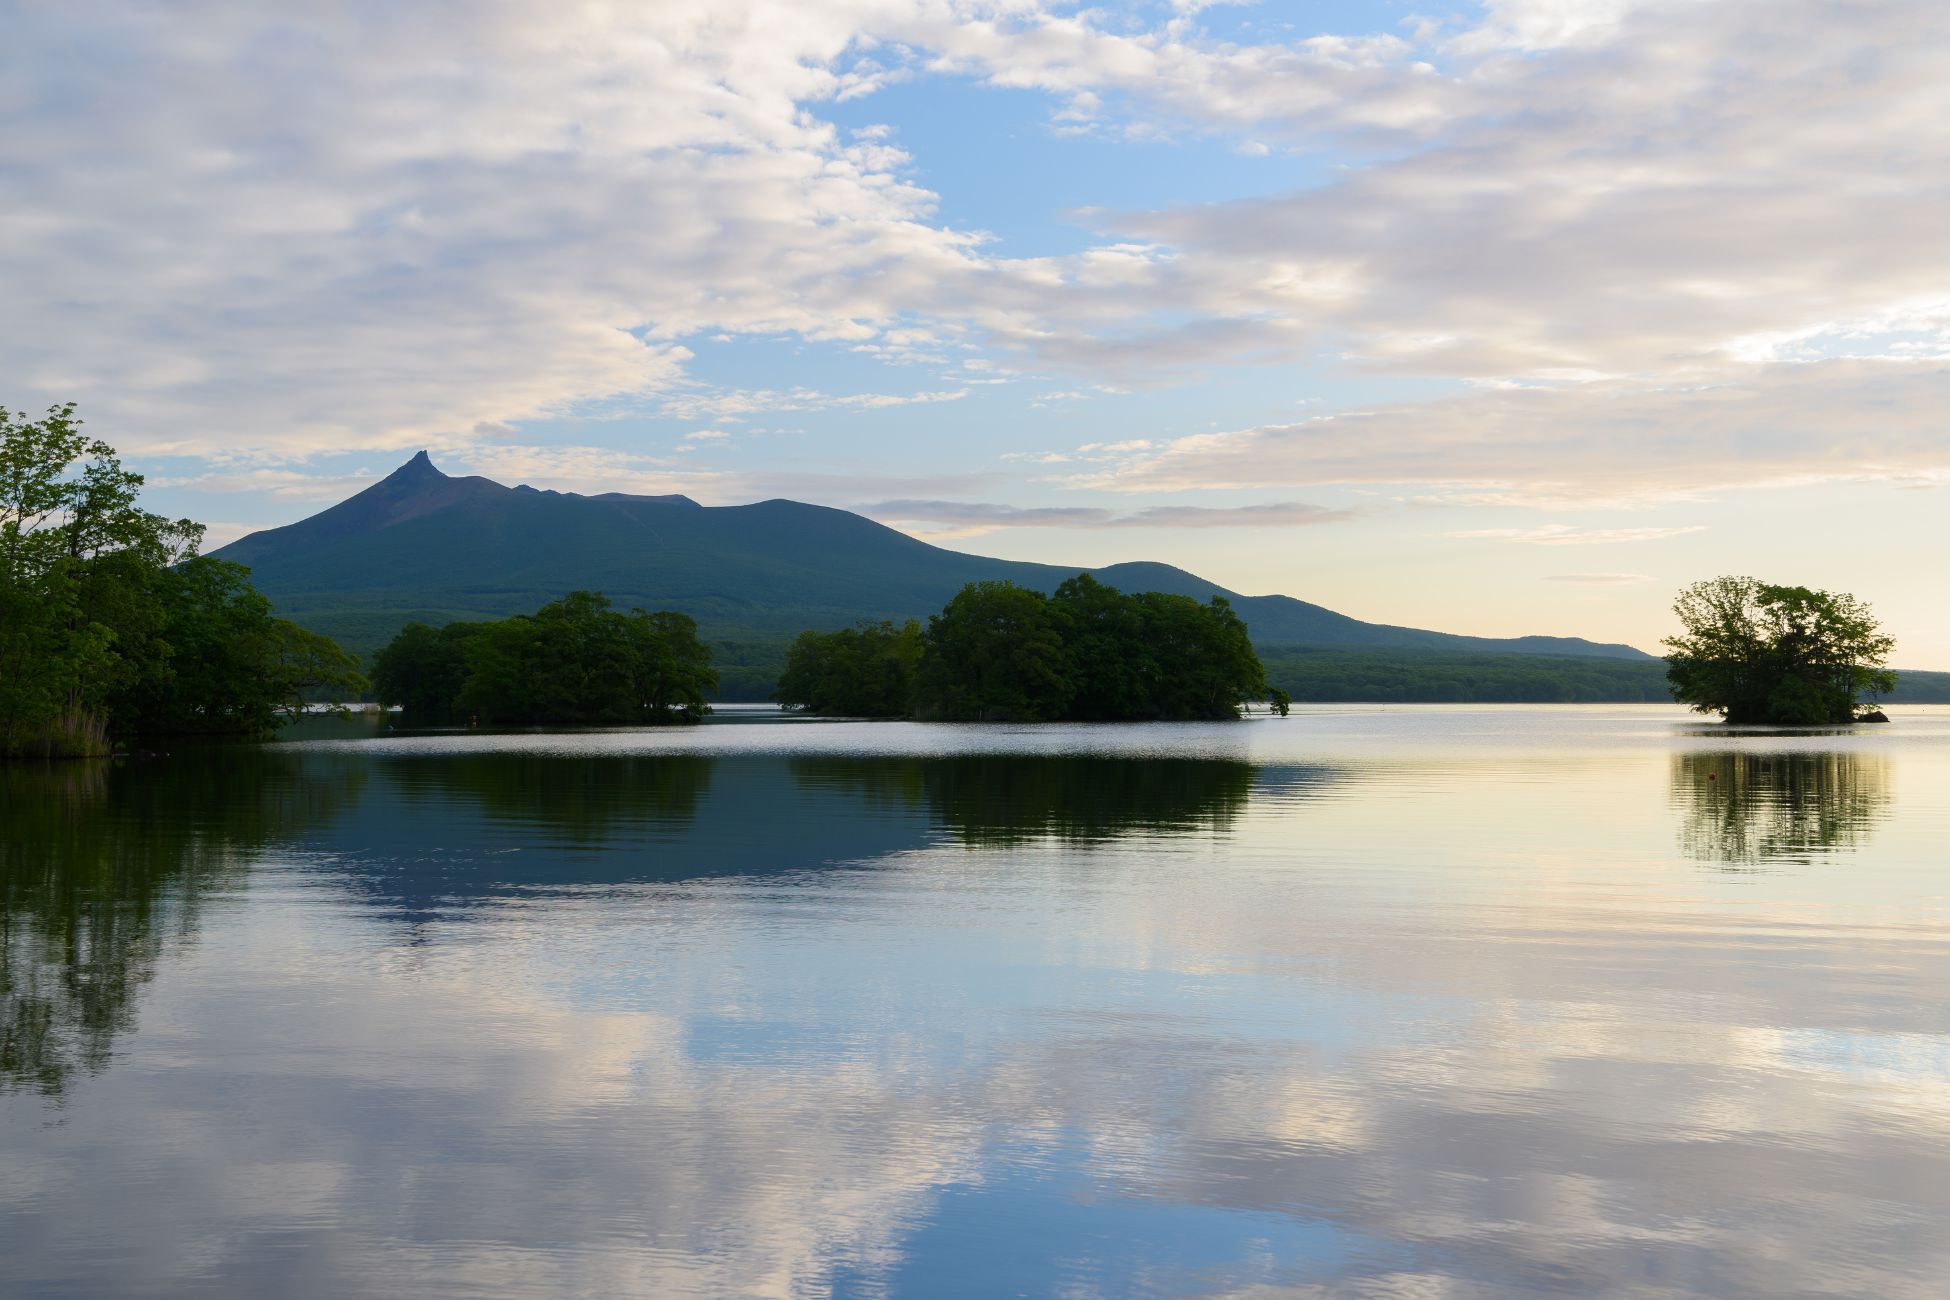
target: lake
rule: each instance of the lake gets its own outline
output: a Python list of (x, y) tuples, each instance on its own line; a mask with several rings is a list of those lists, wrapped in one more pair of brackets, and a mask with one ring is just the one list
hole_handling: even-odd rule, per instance
[(694, 730), (315, 739), (110, 764), (1, 769), (0, 1295), (39, 1296), (1068, 1296), (1944, 1295), (1950, 1288), (1950, 709), (1904, 708), (1890, 726), (1835, 733), (1731, 732), (1667, 707), (1341, 707), (1232, 724), (1026, 727), (824, 722), (734, 712)]

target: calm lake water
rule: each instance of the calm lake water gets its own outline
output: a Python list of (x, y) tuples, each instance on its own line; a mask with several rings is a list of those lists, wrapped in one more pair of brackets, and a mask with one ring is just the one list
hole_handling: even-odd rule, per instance
[(1015, 728), (724, 719), (691, 731), (315, 740), (110, 765), (0, 770), (0, 1295), (35, 1296), (1182, 1296), (1831, 1295), (1940, 1297), (1950, 1291), (1950, 712), (1915, 707), (1858, 734), (1730, 733), (1668, 708), (1345, 708), (1231, 725)]

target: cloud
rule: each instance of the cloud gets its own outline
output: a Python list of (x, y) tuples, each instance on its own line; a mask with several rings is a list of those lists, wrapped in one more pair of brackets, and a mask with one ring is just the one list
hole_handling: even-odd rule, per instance
[(880, 501), (855, 507), (862, 513), (885, 522), (924, 522), (948, 526), (934, 535), (968, 536), (1004, 528), (1080, 528), (1085, 529), (1291, 527), (1336, 522), (1351, 518), (1354, 512), (1297, 502), (1280, 502), (1225, 507), (1153, 506), (1125, 513), (1091, 506), (1020, 507), (993, 503), (912, 499)]
[(352, 4), (247, 12), (214, 1), (176, 6), (164, 23), (133, 2), (34, 8), (11, 23), (3, 73), (13, 87), (0, 133), (0, 270), (17, 305), (0, 324), (0, 354), (12, 382), (34, 393), (80, 394), (127, 445), (198, 453), (249, 440), (305, 449), (408, 445), (430, 434), (562, 412), (587, 399), (663, 390), (680, 382), (689, 353), (676, 339), (702, 331), (785, 332), (813, 339), (864, 339), (972, 264), (974, 240), (930, 223), (934, 196), (902, 179), (903, 154), (875, 140), (848, 140), (800, 107), (839, 95), (863, 22), (878, 6), (688, 8)]
[(678, 419), (719, 419), (736, 422), (750, 415), (768, 412), (801, 412), (843, 409), (872, 410), (959, 401), (969, 396), (969, 387), (955, 389), (901, 393), (860, 393), (836, 395), (805, 387), (788, 390), (724, 390), (706, 393), (680, 393), (661, 398), (660, 412)]
[(1541, 388), (1479, 389), (1432, 401), (1392, 403), (1284, 424), (1180, 437), (1158, 450), (1076, 478), (1075, 485), (1137, 492), (1354, 483), (1433, 484), (1455, 488), (1458, 500), (1551, 506), (1639, 503), (1705, 494), (1735, 486), (1800, 483), (1820, 479), (1901, 479), (1950, 469), (1950, 365), (1843, 359), (1747, 368), (1704, 385), (1663, 385), (1624, 380)]
[(1606, 586), (1635, 585), (1653, 580), (1650, 575), (1631, 573), (1568, 573), (1548, 575), (1544, 580), (1577, 585)]
[(1871, 318), (1950, 280), (1950, 132), (1941, 127), (1950, 16), (1925, 0), (1842, 8), (1817, 0), (1720, 4), (1604, 2), (1495, 4), (1483, 25), (1449, 37), (1308, 40), (1253, 48), (1096, 30), (1088, 20), (1027, 19), (1001, 31), (940, 36), (994, 80), (1064, 92), (1118, 90), (1142, 111), (1357, 150), (1363, 131), (1393, 132), (1388, 151), (1346, 167), (1334, 182), (1251, 199), (1090, 217), (1124, 255), (1121, 285), (1133, 301), (1171, 302), (1185, 324), (1053, 340), (1045, 355), (1105, 366), (1160, 340), (1182, 349), (1204, 339), (1230, 355), (1285, 354), (1327, 340), (1370, 367), (1460, 377), (1614, 375), (1667, 372), (1714, 359), (1751, 334)]
[(1704, 526), (1649, 527), (1600, 529), (1578, 529), (1563, 525), (1548, 525), (1525, 529), (1501, 528), (1453, 531), (1445, 536), (1460, 539), (1501, 540), (1536, 545), (1598, 545), (1654, 541), (1704, 531)]
[[(1574, 501), (1859, 473), (1927, 475), (1943, 469), (1950, 232), (1950, 13), (1934, 0), (1683, 3), (1678, 0), (1496, 0), (1476, 22), (1276, 39), (1209, 36), (1192, 7), (1155, 21), (1020, 2), (905, 0), (578, 7), (540, 4), (249, 8), (186, 0), (162, 23), (134, 0), (97, 0), (18, 13), (0, 57), (0, 267), (12, 306), (0, 321), (0, 365), (22, 404), (73, 396), (129, 450), (206, 455), (248, 445), (287, 453), (459, 444), (459, 430), (577, 412), (619, 394), (718, 424), (754, 409), (848, 409), (961, 399), (966, 387), (904, 395), (697, 394), (691, 342), (756, 334), (827, 341), (899, 363), (973, 353), (1011, 373), (1061, 374), (1125, 388), (1168, 384), (1202, 368), (1310, 362), (1486, 386), (1446, 404), (1387, 406), (1304, 425), (1177, 442), (1118, 476), (1119, 489), (1350, 480), (1513, 486), (1528, 499)], [(1095, 240), (1066, 257), (1013, 257), (982, 233), (949, 227), (893, 132), (836, 130), (820, 112), (900, 77), (951, 76), (1046, 93), (1067, 127), (1142, 138), (1193, 132), (1322, 155), (1339, 164), (1320, 185), (1150, 211), (1084, 211)]]

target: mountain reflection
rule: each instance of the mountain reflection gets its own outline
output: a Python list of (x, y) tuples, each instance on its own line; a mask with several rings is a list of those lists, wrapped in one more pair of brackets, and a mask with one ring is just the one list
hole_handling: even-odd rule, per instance
[(116, 1036), (134, 1024), (139, 993), (168, 953), (195, 940), (207, 898), (236, 888), (250, 853), (326, 818), (357, 796), (367, 768), (355, 761), (302, 765), (291, 754), (209, 751), (141, 764), (77, 763), (0, 767), (0, 1037), (0, 1089), (60, 1094), (76, 1077), (105, 1068)]
[(428, 921), (471, 903), (557, 891), (794, 873), (888, 859), (949, 837), (971, 846), (1004, 846), (1046, 836), (1088, 845), (1120, 835), (1223, 831), (1247, 804), (1255, 780), (1320, 780), (1328, 774), (1310, 769), (1270, 773), (1247, 763), (1211, 760), (1023, 755), (928, 757), (871, 756), (681, 755), (584, 757), (504, 753), (386, 757), (374, 764), (380, 777), (356, 810), (323, 833), (312, 846), (329, 856), (339, 880), (366, 900), (412, 922)]
[(1819, 853), (1853, 849), (1865, 842), (1890, 809), (1888, 760), (1849, 752), (1763, 753), (1728, 751), (1674, 756), (1671, 771), (1671, 793), (1684, 814), (1678, 838), (1688, 857), (1733, 868), (1759, 866), (1778, 861), (1807, 861)]
[(1224, 834), (1249, 803), (1256, 783), (1283, 788), (1332, 779), (1330, 771), (1204, 759), (1005, 755), (935, 757), (466, 754), (410, 754), (274, 746), (218, 749), (149, 762), (0, 769), (6, 835), (0, 862), (0, 1088), (60, 1094), (76, 1076), (104, 1068), (118, 1036), (134, 1024), (141, 990), (171, 953), (194, 941), (211, 900), (239, 891), (251, 862), (271, 849), (284, 865), (428, 939), (439, 924), (485, 915), (483, 905), (616, 888), (660, 887), (883, 864), (945, 839), (979, 849), (1051, 838), (1086, 847), (1126, 835)]

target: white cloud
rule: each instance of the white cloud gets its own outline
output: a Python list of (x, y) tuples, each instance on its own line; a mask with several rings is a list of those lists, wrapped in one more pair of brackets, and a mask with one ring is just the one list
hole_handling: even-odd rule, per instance
[(830, 394), (814, 389), (802, 387), (789, 390), (724, 390), (709, 392), (680, 392), (661, 399), (660, 409), (664, 414), (681, 419), (719, 419), (736, 422), (752, 414), (771, 412), (802, 412), (842, 409), (873, 410), (959, 401), (969, 396), (970, 388), (902, 393), (878, 393)]
[[(163, 22), (134, 0), (95, 0), (16, 13), (0, 61), (0, 267), (12, 306), (0, 321), (0, 365), (21, 404), (74, 396), (131, 451), (467, 446), (465, 431), (633, 394), (715, 424), (754, 410), (859, 409), (962, 398), (965, 385), (912, 395), (697, 392), (685, 340), (757, 334), (826, 340), (901, 363), (990, 350), (993, 364), (1127, 387), (1168, 383), (1194, 368), (1316, 359), (1481, 386), (1454, 401), (1174, 442), (1105, 485), (1128, 488), (1363, 480), (1508, 486), (1532, 500), (1679, 492), (1726, 483), (1942, 471), (1950, 243), (1950, 13), (1933, 0), (1842, 6), (1823, 0), (1496, 0), (1476, 25), (1251, 41), (1206, 36), (1192, 7), (1158, 22), (1011, 0), (843, 0), (812, 6), (733, 0), (707, 7), (352, 3), (295, 9), (184, 2)], [(947, 228), (892, 130), (837, 131), (819, 106), (912, 75), (959, 75), (1043, 92), (1092, 129), (1143, 135), (1213, 131), (1241, 141), (1337, 152), (1335, 180), (1287, 193), (1152, 212), (1087, 214), (1102, 238), (1072, 257), (1012, 258), (982, 234)]]
[(1873, 478), (1912, 481), (1920, 473), (1950, 469), (1950, 366), (1839, 359), (1827, 362), (1740, 368), (1712, 385), (1671, 387), (1624, 380), (1565, 387), (1473, 390), (1448, 399), (1398, 403), (1278, 425), (1181, 437), (1150, 453), (1079, 479), (1078, 484), (1133, 492), (1379, 482), (1461, 487), (1457, 501), (1548, 506), (1637, 503), (1691, 496), (1739, 485)]
[(884, 522), (904, 524), (925, 523), (944, 526), (929, 531), (929, 536), (972, 536), (1004, 528), (1078, 528), (1085, 529), (1291, 527), (1344, 521), (1354, 512), (1298, 502), (1276, 502), (1223, 507), (1153, 506), (1124, 513), (1092, 506), (1019, 507), (985, 502), (905, 499), (881, 501), (855, 507), (862, 513)]
[(1704, 531), (1704, 525), (1597, 529), (1582, 529), (1564, 525), (1547, 525), (1531, 528), (1497, 528), (1453, 531), (1445, 535), (1459, 539), (1501, 540), (1536, 545), (1597, 545), (1654, 541)]
[(820, 339), (868, 338), (932, 286), (972, 267), (972, 240), (929, 223), (933, 196), (900, 178), (904, 155), (873, 139), (849, 141), (800, 107), (839, 92), (848, 51), (881, 5), (715, 7), (359, 4), (259, 11), (214, 3), (174, 6), (165, 22), (133, 2), (34, 8), (12, 16), (1, 76), (12, 86), (0, 132), (0, 267), (16, 305), (0, 325), (0, 353), (11, 382), (32, 392), (79, 396), (127, 445), (201, 452), (248, 440), (306, 449), (409, 445), (431, 434), (561, 411), (589, 398), (657, 390), (677, 382), (689, 353), (674, 340), (698, 331), (787, 332)]
[(1651, 581), (1651, 575), (1632, 573), (1567, 573), (1547, 575), (1545, 581), (1588, 586), (1612, 586), (1635, 585)]

